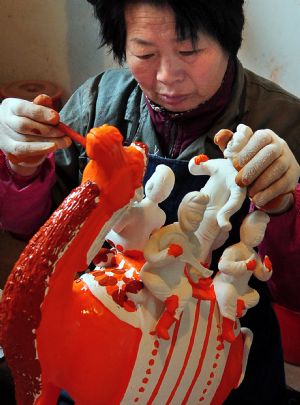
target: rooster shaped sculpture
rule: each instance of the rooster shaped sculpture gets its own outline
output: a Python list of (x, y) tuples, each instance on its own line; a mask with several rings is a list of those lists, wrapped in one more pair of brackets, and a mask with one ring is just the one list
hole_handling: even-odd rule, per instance
[(222, 404), (232, 389), (238, 386), (243, 377), (252, 336), (251, 331), (241, 328), (237, 319), (234, 342), (229, 343), (222, 339), (220, 311), (211, 285), (212, 294), (207, 301), (199, 291), (199, 286), (192, 282), (189, 286), (191, 293), (181, 317), (169, 330), (169, 340), (161, 339), (153, 332), (164, 306), (143, 284), (138, 274), (145, 261), (142, 257), (129, 257), (117, 250), (108, 267), (89, 273), (74, 281), (75, 274), (86, 270), (101, 248), (105, 237), (128, 212), (133, 204), (143, 198), (142, 184), (148, 155), (142, 144), (133, 144), (127, 147), (122, 146), (122, 136), (116, 128), (106, 125), (91, 130), (86, 139), (86, 149), (90, 160), (84, 172), (82, 184), (71, 193), (31, 240), (19, 258), (5, 286), (0, 306), (0, 341), (15, 381), (17, 404), (22, 405), (54, 405), (62, 388), (69, 393), (77, 405), (160, 404)]

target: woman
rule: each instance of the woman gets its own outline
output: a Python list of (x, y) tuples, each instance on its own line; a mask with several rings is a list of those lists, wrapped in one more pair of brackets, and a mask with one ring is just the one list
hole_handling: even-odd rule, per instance
[[(291, 284), (291, 273), (296, 267), (298, 251), (293, 251), (287, 258), (286, 251), (290, 245), (289, 234), (297, 235), (299, 190), (296, 186), (299, 176), (299, 166), (295, 158), (300, 159), (299, 131), (300, 127), (300, 100), (277, 86), (244, 69), (236, 57), (241, 41), (241, 35), (244, 21), (242, 0), (225, 1), (220, 0), (154, 1), (132, 0), (117, 2), (91, 0), (100, 23), (102, 42), (110, 47), (119, 62), (127, 62), (128, 68), (106, 72), (87, 81), (71, 98), (59, 115), (49, 108), (24, 101), (9, 99), (3, 101), (0, 112), (1, 131), (0, 146), (5, 153), (33, 157), (29, 166), (14, 162), (3, 155), (0, 189), (3, 194), (1, 221), (3, 228), (19, 234), (29, 234), (35, 231), (50, 212), (51, 201), (57, 203), (77, 184), (87, 159), (84, 151), (76, 144), (56, 152), (56, 174), (55, 178), (53, 156), (47, 153), (55, 148), (65, 148), (71, 143), (55, 125), (61, 120), (84, 135), (92, 127), (107, 123), (117, 126), (128, 143), (134, 140), (144, 141), (149, 146), (150, 156), (146, 181), (159, 163), (163, 163), (171, 167), (176, 177), (176, 185), (170, 197), (163, 205), (169, 223), (175, 220), (179, 202), (187, 192), (200, 189), (204, 184), (199, 178), (188, 173), (187, 160), (203, 152), (211, 158), (222, 157), (222, 153), (212, 140), (220, 128), (228, 128), (234, 132), (241, 121), (255, 131), (261, 128), (270, 128), (274, 131), (256, 131), (236, 158), (241, 169), (240, 175), (254, 204), (261, 207), (273, 202), (268, 212), (282, 214), (271, 219), (272, 233), (267, 233), (265, 239), (274, 269), (273, 291), (277, 300), (284, 303), (288, 296), (295, 309), (300, 309), (296, 286), (300, 276), (295, 274)], [(278, 327), (265, 286), (253, 284), (261, 296), (260, 304), (242, 319), (243, 324), (251, 329), (255, 336), (244, 382), (228, 399), (227, 404), (283, 404), (285, 400), (284, 371)], [(238, 241), (239, 223), (250, 207), (246, 203), (236, 217), (228, 244)], [(275, 254), (277, 261), (272, 258), (271, 252), (274, 234), (278, 228), (282, 233), (281, 243)], [(220, 148), (224, 147), (229, 139), (220, 139)], [(277, 292), (281, 283), (288, 285), (287, 289)], [(33, 210), (27, 203), (28, 195), (33, 201)], [(217, 262), (220, 253), (215, 251), (213, 263)], [(287, 217), (292, 228), (286, 229)], [(18, 218), (13, 214), (17, 208)]]

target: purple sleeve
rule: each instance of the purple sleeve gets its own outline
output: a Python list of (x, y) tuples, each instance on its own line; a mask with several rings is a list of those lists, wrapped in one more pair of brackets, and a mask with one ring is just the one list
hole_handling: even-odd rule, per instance
[(55, 182), (55, 166), (53, 154), (49, 155), (34, 175), (30, 176), (21, 176), (13, 172), (10, 168), (3, 153), (0, 150), (0, 229), (5, 230), (24, 237), (33, 235), (45, 221), (51, 212), (51, 190)]
[(273, 275), (268, 283), (274, 301), (279, 304), (294, 311), (300, 311), (300, 219), (300, 184), (298, 184), (295, 193), (295, 203), (292, 209), (282, 215), (272, 216), (266, 232), (264, 240), (261, 245), (259, 251), (262, 257), (268, 254), (273, 265)]

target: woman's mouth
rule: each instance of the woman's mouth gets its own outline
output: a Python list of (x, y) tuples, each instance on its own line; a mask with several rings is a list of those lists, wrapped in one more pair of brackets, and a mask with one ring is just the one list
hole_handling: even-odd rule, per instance
[(165, 103), (169, 105), (176, 105), (181, 103), (186, 100), (187, 96), (188, 95), (176, 95), (160, 94), (159, 96), (163, 103)]

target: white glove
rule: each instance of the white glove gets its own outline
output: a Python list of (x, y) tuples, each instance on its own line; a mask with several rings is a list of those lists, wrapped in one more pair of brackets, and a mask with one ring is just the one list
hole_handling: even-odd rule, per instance
[[(59, 121), (59, 114), (51, 108), (24, 100), (9, 98), (4, 100), (0, 106), (0, 147), (9, 158), (12, 169), (21, 174), (27, 174), (41, 164), (47, 154), (55, 149), (68, 147), (72, 141), (60, 131), (56, 126)], [(51, 97), (44, 96), (43, 101), (51, 102)]]
[(281, 213), (286, 211), (293, 203), (293, 193), (300, 176), (300, 167), (293, 154), (289, 148), (286, 142), (269, 129), (259, 130), (253, 133), (250, 128), (240, 123), (234, 135), (229, 131), (221, 132), (216, 135), (215, 141), (224, 151), (224, 155), (228, 154), (228, 149), (234, 166), (238, 171), (236, 178), (236, 182), (240, 187), (248, 186), (248, 194), (255, 206), (269, 213)]

